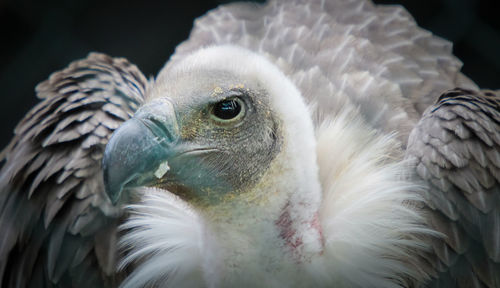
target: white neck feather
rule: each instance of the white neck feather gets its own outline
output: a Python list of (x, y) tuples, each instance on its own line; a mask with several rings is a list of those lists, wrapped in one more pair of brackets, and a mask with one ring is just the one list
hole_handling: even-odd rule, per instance
[(205, 273), (205, 280), (209, 287), (278, 287), (293, 287), (291, 283), (305, 281), (297, 276), (298, 263), (309, 260), (322, 252), (322, 240), (318, 229), (311, 225), (318, 213), (320, 204), (320, 196), (319, 183), (316, 190), (311, 190), (304, 175), (296, 175), (297, 170), (287, 167), (294, 160), (287, 159), (289, 155), (281, 154), (275, 160), (264, 177), (248, 194), (239, 195), (234, 201), (229, 201), (211, 208), (202, 212), (204, 219), (208, 219), (206, 225), (207, 234), (204, 241), (207, 246), (205, 251), (215, 251), (202, 260), (204, 264), (202, 268)]
[(393, 135), (377, 136), (375, 132), (361, 121), (356, 111), (347, 111), (332, 121), (326, 121), (317, 129), (317, 141), (318, 164), (320, 168), (320, 180), (323, 190), (323, 198), (320, 216), (325, 242), (325, 255), (310, 267), (314, 273), (321, 273), (325, 283), (335, 283), (340, 287), (407, 287), (417, 282), (421, 283), (428, 278), (419, 263), (421, 253), (429, 249), (422, 236), (437, 236), (434, 232), (425, 227), (424, 220), (415, 207), (421, 200), (419, 191), (422, 187), (407, 181), (409, 168), (402, 160), (402, 148)]

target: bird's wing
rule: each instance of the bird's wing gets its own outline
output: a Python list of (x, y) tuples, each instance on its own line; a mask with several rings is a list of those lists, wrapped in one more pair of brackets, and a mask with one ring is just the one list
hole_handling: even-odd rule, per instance
[(171, 59), (172, 64), (190, 52), (204, 46), (222, 44), (239, 45), (260, 53), (279, 66), (288, 77), (293, 80), (309, 103), (316, 104), (314, 119), (319, 124), (325, 116), (334, 115), (348, 106), (357, 108), (370, 125), (384, 132), (397, 130), (402, 142), (406, 143), (409, 133), (420, 117), (422, 112), (437, 99), (442, 92), (458, 86), (477, 90), (474, 83), (459, 72), (462, 64), (451, 52), (452, 44), (420, 28), (406, 10), (399, 6), (374, 5), (368, 0), (272, 0), (265, 4), (245, 3), (235, 3), (219, 7), (196, 20), (189, 39), (177, 47), (176, 52)]
[(419, 123), (411, 133), (408, 145), (407, 156), (416, 166), (416, 171), (419, 177), (428, 183), (429, 189), (425, 195), (431, 226), (446, 236), (444, 240), (435, 240), (433, 244), (435, 255), (428, 260), (437, 267), (440, 272), (434, 285), (438, 287), (500, 287), (500, 94), (492, 91), (475, 92), (462, 89), (455, 89), (442, 94), (436, 104), (427, 109)]
[(112, 58), (102, 54), (92, 53), (85, 59), (71, 63), (67, 68), (51, 75), (49, 79), (38, 85), (35, 90), (41, 102), (28, 113), (16, 128), (13, 140), (0, 156), (3, 161), (0, 179), (0, 264), (0, 287), (52, 287), (54, 283), (66, 283), (64, 287), (103, 287), (113, 281), (115, 255), (116, 227), (120, 212), (113, 208), (104, 192), (101, 168), (104, 147), (113, 131), (123, 122), (128, 119), (142, 102), (147, 83), (146, 79), (136, 66), (121, 58)]

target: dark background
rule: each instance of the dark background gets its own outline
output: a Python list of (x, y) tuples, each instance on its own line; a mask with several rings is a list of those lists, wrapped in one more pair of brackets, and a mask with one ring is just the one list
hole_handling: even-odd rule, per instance
[[(143, 71), (146, 76), (155, 75), (172, 53), (176, 45), (188, 37), (193, 20), (218, 5), (233, 1), (151, 1), (89, 0), (85, 1), (67, 0), (40, 1), (36, 0), (0, 0), (0, 124), (0, 149), (8, 143), (15, 125), (21, 118), (37, 101), (34, 94), (35, 85), (48, 77), (50, 73), (63, 68), (73, 60), (84, 57), (91, 51), (103, 52), (113, 56), (126, 57)], [(377, 3), (404, 5), (416, 19), (419, 25), (455, 43), (454, 52), (465, 64), (462, 71), (484, 88), (500, 89), (500, 18), (498, 0), (376, 0)]]

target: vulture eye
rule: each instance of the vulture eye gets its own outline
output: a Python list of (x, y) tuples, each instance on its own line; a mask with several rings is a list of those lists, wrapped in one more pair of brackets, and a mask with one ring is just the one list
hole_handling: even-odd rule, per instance
[(234, 97), (236, 98), (228, 98), (216, 103), (213, 107), (212, 111), (212, 115), (215, 120), (222, 122), (234, 121), (240, 118), (244, 115), (245, 109), (244, 105), (245, 105), (241, 99)]

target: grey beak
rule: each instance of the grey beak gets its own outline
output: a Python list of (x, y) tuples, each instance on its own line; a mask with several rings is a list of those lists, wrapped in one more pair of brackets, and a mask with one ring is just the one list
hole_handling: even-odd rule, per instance
[(113, 134), (106, 147), (103, 159), (103, 174), (105, 189), (112, 203), (116, 204), (120, 198), (125, 187), (134, 187), (154, 184), (159, 179), (154, 174), (158, 167), (168, 159), (174, 153), (175, 147), (179, 138), (179, 130), (174, 108), (171, 102), (164, 99), (160, 99), (141, 107), (131, 119), (123, 123)]

